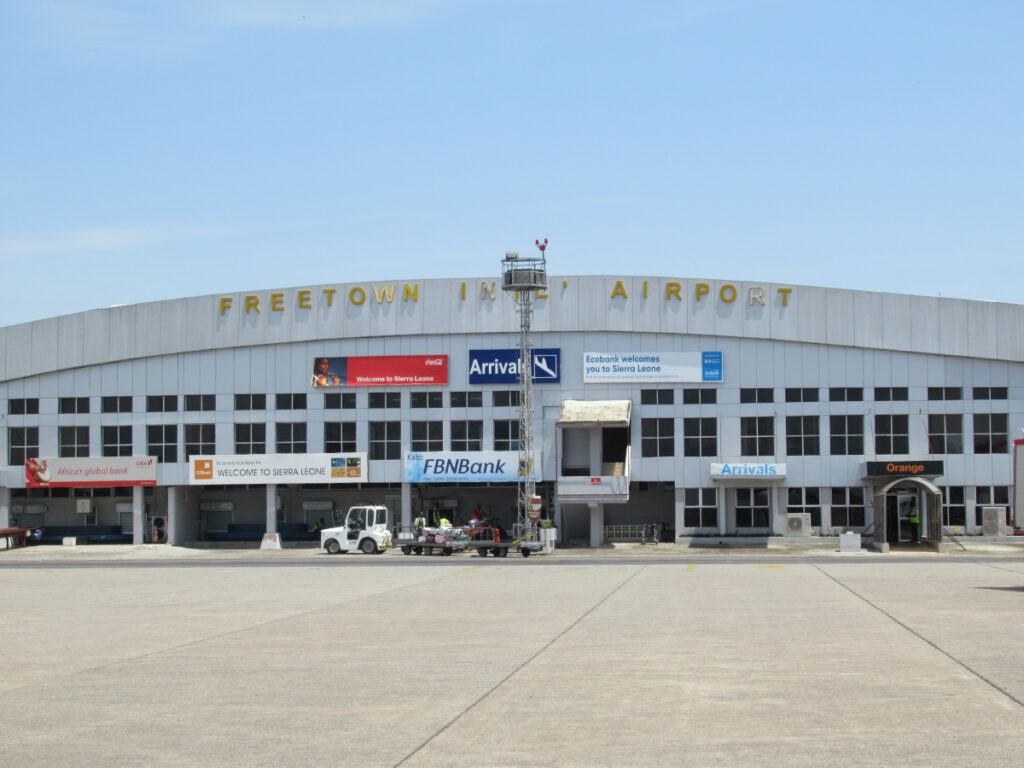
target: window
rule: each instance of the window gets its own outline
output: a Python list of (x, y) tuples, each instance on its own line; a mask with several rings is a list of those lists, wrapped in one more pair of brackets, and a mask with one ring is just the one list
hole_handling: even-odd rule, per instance
[(348, 453), (356, 451), (356, 422), (325, 422), (325, 452), (332, 453)]
[(266, 410), (266, 394), (236, 394), (234, 397), (236, 411), (243, 410)]
[(641, 405), (666, 405), (674, 403), (674, 391), (671, 389), (641, 389)]
[(684, 526), (688, 528), (714, 528), (718, 526), (717, 503), (717, 488), (687, 488), (684, 492)]
[(819, 390), (816, 388), (786, 388), (785, 393), (785, 398), (786, 402), (819, 402)]
[(215, 425), (211, 423), (204, 424), (185, 424), (185, 460), (188, 461), (193, 455), (207, 456), (216, 454), (215, 441)]
[(451, 407), (482, 407), (482, 392), (477, 391), (473, 392), (456, 392), (454, 391), (450, 393), (450, 403)]
[(216, 396), (213, 394), (189, 394), (184, 396), (185, 410), (190, 412), (207, 411), (216, 411)]
[(178, 450), (177, 445), (177, 425), (148, 425), (147, 432), (148, 455), (155, 456), (160, 463), (176, 463)]
[(299, 454), (307, 452), (307, 424), (303, 422), (277, 422), (276, 427), (276, 452), (283, 454)]
[(986, 506), (1002, 506), (1005, 510), (1005, 521), (1008, 526), (1011, 522), (1011, 514), (1009, 506), (1010, 490), (1009, 486), (982, 487), (980, 486), (976, 488), (976, 525), (983, 526), (983, 518), (982, 509)]
[(965, 487), (950, 486), (948, 487), (941, 487), (943, 498), (943, 526), (966, 526), (966, 518)]
[(26, 458), (39, 458), (39, 445), (38, 427), (9, 427), (8, 432), (8, 464), (13, 466), (24, 465)]
[(440, 391), (420, 391), (420, 392), (410, 392), (410, 408), (439, 408), (443, 407), (443, 393)]
[(492, 401), (494, 407), (518, 407), (520, 404), (520, 391), (516, 390), (510, 390), (506, 391), (494, 391)]
[(356, 409), (356, 393), (352, 392), (346, 393), (326, 393), (324, 397), (324, 405), (325, 409)]
[(1008, 399), (1008, 387), (973, 387), (973, 399), (978, 400), (1004, 400)]
[(276, 396), (276, 410), (305, 410), (307, 407), (307, 397), (305, 393), (278, 393)]
[(266, 454), (266, 423), (235, 423), (235, 453), (240, 455), (261, 454)]
[(850, 401), (863, 401), (863, 388), (855, 387), (833, 387), (829, 389), (829, 402)]
[(812, 525), (821, 527), (821, 511), (820, 488), (812, 488), (790, 487), (787, 494), (787, 513), (809, 513)]
[(770, 511), (769, 502), (770, 494), (768, 488), (736, 488), (736, 528), (770, 528)]
[(683, 404), (715, 404), (717, 401), (717, 390), (705, 388), (689, 388), (683, 390)]
[(774, 456), (774, 417), (741, 417), (741, 456)]
[(928, 400), (962, 400), (962, 387), (927, 387), (927, 396)]
[(451, 421), (451, 451), (482, 451), (482, 421)]
[(89, 428), (85, 426), (79, 427), (71, 426), (69, 427), (60, 427), (58, 431), (59, 445), (59, 456), (63, 458), (68, 457), (89, 457)]
[(372, 409), (397, 409), (401, 408), (401, 391), (391, 391), (389, 392), (370, 392), (368, 395), (368, 407)]
[(786, 453), (790, 456), (815, 456), (820, 455), (819, 417), (815, 415), (808, 416), (786, 416)]
[(12, 415), (30, 415), (39, 413), (39, 398), (13, 398), (8, 400), (8, 413)]
[(774, 392), (772, 388), (741, 388), (740, 393), (740, 403), (769, 403), (774, 402)]
[(909, 417), (905, 415), (875, 415), (875, 453), (888, 455), (903, 454), (909, 454)]
[(411, 426), (411, 451), (443, 451), (443, 423), (439, 421), (412, 421)]
[(974, 414), (974, 454), (1001, 454), (1008, 453), (1008, 414)]
[(909, 391), (907, 387), (880, 387), (874, 389), (874, 397), (875, 401), (908, 401), (909, 397)]
[(400, 459), (401, 422), (396, 421), (369, 422), (369, 458), (375, 460), (391, 460)]
[(643, 457), (669, 457), (674, 455), (674, 420), (670, 418), (642, 418), (641, 423), (641, 445)]
[(176, 395), (167, 395), (163, 396), (157, 395), (152, 395), (146, 397), (147, 407), (147, 412), (176, 412), (178, 408)]
[(835, 528), (862, 528), (865, 524), (864, 488), (860, 487), (832, 487), (831, 492), (831, 525)]
[(131, 425), (124, 426), (103, 426), (101, 430), (102, 450), (104, 457), (117, 457), (133, 455), (133, 429)]
[(963, 443), (962, 414), (929, 414), (928, 418), (929, 444), (929, 452), (935, 454), (963, 454)]
[(863, 415), (832, 415), (830, 419), (830, 454), (835, 455), (862, 455), (864, 452)]
[(58, 403), (58, 412), (61, 414), (86, 414), (90, 412), (90, 402), (88, 397), (60, 397)]
[(691, 457), (712, 457), (717, 455), (717, 426), (715, 417), (689, 417), (683, 419), (684, 441), (684, 456)]
[(101, 399), (101, 411), (104, 413), (130, 413), (133, 411), (132, 396), (103, 396)]
[(494, 420), (494, 451), (518, 451), (520, 448), (520, 424), (518, 420)]

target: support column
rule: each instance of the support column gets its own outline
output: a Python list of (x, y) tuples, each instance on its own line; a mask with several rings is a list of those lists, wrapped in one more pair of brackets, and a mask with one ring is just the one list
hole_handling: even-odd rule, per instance
[(168, 486), (167, 491), (166, 506), (167, 510), (166, 533), (166, 544), (175, 546), (178, 542), (177, 524), (178, 516), (178, 489), (174, 486)]
[(0, 528), (11, 527), (11, 508), (10, 497), (11, 499), (10, 489), (6, 487), (0, 487)]
[(771, 522), (772, 523), (771, 532), (776, 533), (780, 533), (786, 531), (786, 505), (781, 504), (781, 498), (780, 487), (776, 482), (769, 486), (771, 490), (770, 495), (772, 505)]
[(590, 544), (591, 548), (595, 548), (600, 547), (603, 543), (604, 511), (603, 504), (592, 502), (588, 504), (590, 511)]
[(411, 512), (412, 506), (411, 483), (407, 482), (403, 482), (401, 486), (401, 513), (400, 528), (411, 529), (412, 519)]
[(277, 484), (268, 484), (266, 487), (266, 533), (277, 533), (276, 520), (276, 508), (277, 488)]
[(726, 536), (726, 527), (727, 523), (726, 516), (726, 493), (727, 487), (724, 485), (718, 485), (716, 494), (718, 511), (718, 518), (719, 536)]
[(132, 491), (133, 540), (133, 544), (138, 545), (144, 543), (145, 525), (145, 509), (143, 491), (143, 487), (139, 486), (133, 486)]
[(567, 533), (564, 526), (563, 521), (562, 509), (560, 501), (556, 494), (553, 500), (553, 518), (555, 527), (558, 532), (558, 544), (565, 544), (568, 542)]

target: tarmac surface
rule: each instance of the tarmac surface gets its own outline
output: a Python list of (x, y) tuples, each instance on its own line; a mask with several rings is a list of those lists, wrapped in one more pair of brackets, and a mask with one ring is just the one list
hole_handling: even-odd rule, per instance
[(33, 547), (0, 552), (0, 574), (6, 610), (0, 621), (0, 648), (6, 669), (0, 684), (0, 752), (9, 766), (845, 766), (1021, 765), (1024, 748), (1024, 549), (1015, 542), (975, 542), (964, 552), (839, 553), (826, 541), (772, 542), (760, 550), (696, 550), (673, 544), (568, 550), (534, 558), (406, 557), (400, 554), (328, 556), (315, 549), (205, 550), (160, 546)]

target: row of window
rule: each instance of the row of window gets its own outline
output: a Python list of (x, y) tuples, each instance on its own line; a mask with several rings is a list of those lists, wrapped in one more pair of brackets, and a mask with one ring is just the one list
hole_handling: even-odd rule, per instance
[[(401, 452), (401, 421), (369, 422), (369, 459), (399, 459)], [(147, 454), (154, 456), (162, 463), (178, 462), (178, 425), (147, 425)], [(9, 427), (8, 432), (8, 463), (13, 466), (23, 464), (25, 459), (39, 457), (39, 427)], [(216, 453), (215, 424), (184, 424), (184, 462), (194, 455), (211, 455)], [(483, 422), (478, 420), (450, 421), (450, 451), (483, 451)], [(324, 451), (328, 453), (348, 453), (357, 451), (356, 422), (325, 422), (324, 427)], [(267, 423), (235, 423), (235, 454), (263, 454), (267, 452)], [(444, 451), (443, 421), (410, 421), (411, 433), (410, 449), (414, 451)], [(277, 453), (307, 453), (307, 422), (277, 422), (275, 426), (275, 449)], [(103, 457), (133, 456), (133, 425), (101, 426), (101, 448)], [(90, 428), (86, 426), (58, 427), (58, 449), (60, 457), (88, 457), (90, 453)], [(495, 420), (492, 447), (494, 451), (514, 451), (519, 449), (520, 424), (518, 420)]]
[[(861, 415), (830, 415), (829, 420), (829, 454), (834, 455), (865, 455), (865, 417)], [(927, 419), (929, 454), (964, 454), (963, 414), (929, 414)], [(874, 455), (910, 455), (909, 415), (874, 415)], [(821, 456), (820, 415), (785, 416), (786, 456)], [(1008, 414), (973, 414), (973, 442), (975, 455), (1009, 453)], [(740, 453), (743, 457), (775, 456), (775, 417), (740, 417)], [(683, 455), (689, 457), (713, 457), (718, 455), (716, 417), (683, 417)], [(672, 418), (641, 418), (641, 455), (645, 457), (670, 457), (675, 455), (675, 438), (676, 420)]]
[[(830, 523), (833, 528), (859, 528), (865, 525), (866, 516), (865, 491), (863, 487), (835, 487), (824, 489), (813, 487), (792, 487), (787, 489), (787, 513), (810, 513), (812, 526), (821, 526), (822, 492), (829, 494), (831, 503)], [(770, 528), (770, 488), (736, 488), (736, 528)], [(687, 488), (684, 492), (684, 526), (690, 528), (718, 528), (718, 488)], [(963, 486), (940, 487), (943, 494), (943, 526), (965, 526), (967, 517), (966, 490)], [(982, 506), (1009, 506), (1009, 486), (977, 486), (976, 491), (975, 525), (982, 526)]]
[[(402, 391), (369, 392), (367, 402), (370, 409), (402, 408)], [(439, 391), (409, 392), (409, 408), (443, 408), (443, 392)], [(179, 399), (178, 395), (151, 395), (146, 397), (146, 412), (178, 412)], [(267, 410), (267, 394), (235, 394), (233, 407), (236, 411)], [(216, 411), (216, 396), (212, 394), (183, 395), (185, 412)], [(305, 410), (307, 406), (307, 393), (280, 393), (273, 396), (276, 410)], [(100, 398), (101, 413), (131, 413), (133, 409), (133, 398), (129, 396), (104, 396)], [(448, 393), (450, 407), (483, 407), (483, 391), (453, 391)], [(63, 414), (90, 414), (90, 397), (60, 397), (58, 401), (58, 413)], [(325, 393), (324, 409), (356, 409), (356, 392)], [(39, 414), (39, 398), (9, 398), (7, 411), (12, 415)], [(520, 402), (519, 390), (491, 391), (493, 407), (517, 407)]]
[[(864, 387), (831, 387), (827, 389), (829, 402), (858, 402), (864, 400)], [(641, 405), (665, 405), (674, 403), (675, 390), (669, 388), (641, 390)], [(775, 389), (769, 388), (740, 388), (740, 403), (775, 403)], [(717, 390), (704, 388), (683, 389), (683, 404), (717, 403)], [(784, 388), (785, 402), (820, 402), (819, 388)], [(909, 401), (909, 387), (875, 387), (874, 392), (874, 401)], [(963, 387), (927, 387), (927, 400), (963, 400)], [(1008, 387), (973, 387), (973, 400), (1008, 400)]]

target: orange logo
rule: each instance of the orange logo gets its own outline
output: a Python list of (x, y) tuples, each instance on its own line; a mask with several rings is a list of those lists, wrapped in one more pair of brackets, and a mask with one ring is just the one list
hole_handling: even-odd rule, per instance
[(194, 466), (194, 480), (213, 480), (213, 460), (207, 459), (203, 460), (196, 460)]

